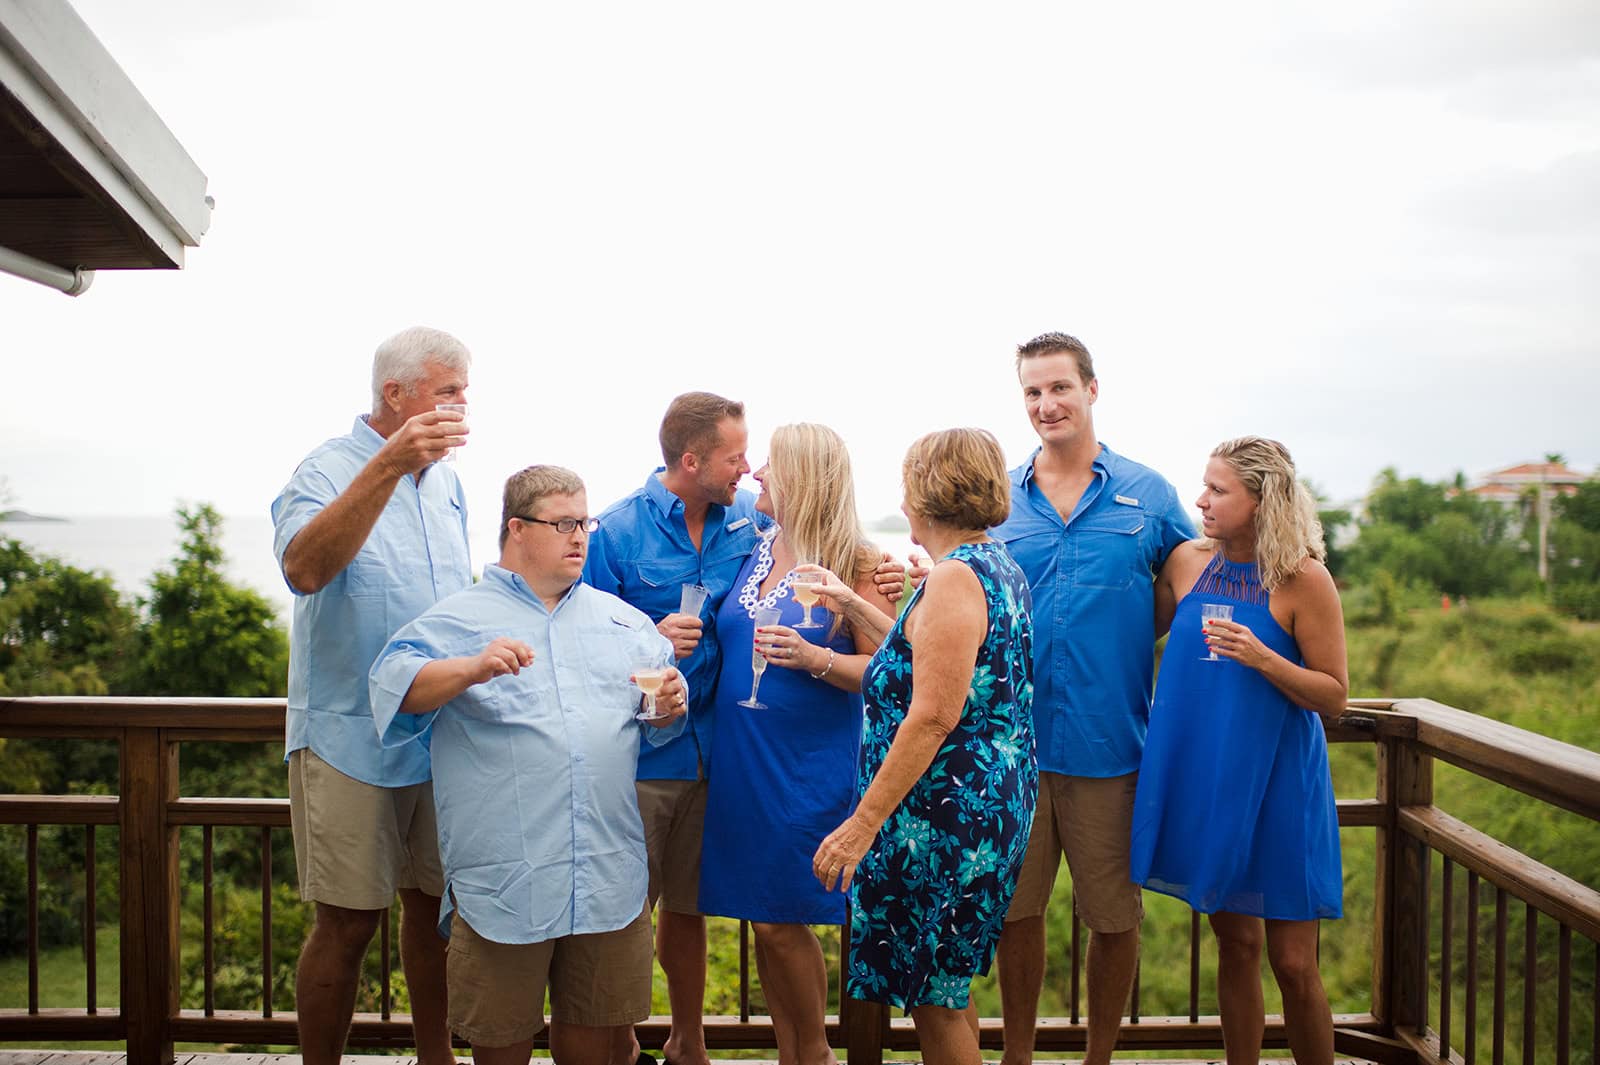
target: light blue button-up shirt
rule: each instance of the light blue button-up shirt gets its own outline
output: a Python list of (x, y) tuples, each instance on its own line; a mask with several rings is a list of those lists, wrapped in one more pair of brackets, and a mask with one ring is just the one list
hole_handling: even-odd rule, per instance
[[(639, 610), (583, 584), (575, 584), (552, 613), (517, 573), (489, 564), (479, 584), (445, 599), (396, 633), (370, 671), (371, 721), (385, 745), (419, 746), (418, 727), (431, 733), (435, 799), (446, 888), (439, 926), (446, 933), (453, 908), (482, 937), (498, 943), (526, 943), (620, 929), (639, 917), (645, 906), (648, 866), (634, 783), (640, 733), (664, 743), (683, 729), (683, 717), (658, 730), (635, 721), (640, 696), (628, 676), (643, 664), (670, 665), (673, 649)], [(401, 714), (397, 710), (419, 671), (430, 661), (479, 653), (500, 636), (522, 640), (536, 653), (531, 666), (474, 686), (429, 715)]]
[(682, 584), (700, 584), (710, 591), (701, 616), (705, 627), (694, 653), (675, 664), (685, 677), (691, 693), (687, 730), (679, 740), (657, 748), (643, 747), (639, 764), (638, 779), (696, 780), (703, 770), (709, 773), (715, 689), (721, 663), (715, 615), (770, 518), (754, 510), (755, 496), (741, 489), (729, 508), (713, 504), (707, 513), (700, 550), (696, 550), (686, 527), (683, 502), (660, 482), (663, 466), (650, 475), (643, 486), (602, 512), (600, 529), (591, 537), (584, 578), (589, 585), (617, 596), (646, 613), (654, 624), (679, 609)]
[[(389, 750), (379, 747), (372, 730), (366, 673), (391, 634), (436, 602), (471, 584), (465, 499), (460, 483), (451, 467), (435, 462), (421, 477), (403, 476), (357, 556), (326, 587), (308, 596), (289, 586), (294, 595), (284, 756), (306, 746), (342, 773), (372, 785), (395, 787), (427, 781), (430, 775), (427, 745), (413, 744)], [(271, 507), (275, 528), (274, 550), (281, 571), (289, 542), (344, 490), (385, 443), (361, 415), (349, 434), (327, 441), (306, 457)]]
[(1084, 777), (1116, 777), (1138, 770), (1148, 722), (1154, 667), (1154, 578), (1172, 550), (1196, 534), (1173, 486), (1156, 472), (1102, 447), (1093, 462), (1093, 479), (1065, 521), (1034, 481), (1034, 455), (1012, 471), (1012, 514), (992, 534), (1003, 541), (1029, 581), (1033, 602), (1034, 644), (1034, 712), (1037, 756), (1040, 770)]

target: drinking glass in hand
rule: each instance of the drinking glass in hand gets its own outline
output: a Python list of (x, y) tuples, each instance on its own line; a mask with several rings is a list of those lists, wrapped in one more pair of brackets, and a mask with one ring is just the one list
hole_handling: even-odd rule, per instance
[[(1209, 634), (1212, 620), (1231, 621), (1233, 609), (1231, 605), (1225, 604), (1201, 604), (1201, 619), (1203, 633)], [(1221, 660), (1215, 650), (1211, 649), (1207, 656), (1202, 657), (1202, 661), (1217, 661)]]
[(644, 695), (644, 708), (635, 715), (636, 719), (643, 721), (659, 720), (670, 716), (656, 709), (655, 693), (662, 687), (666, 677), (667, 668), (653, 664), (642, 665), (634, 670), (633, 681)]
[[(437, 404), (434, 409), (438, 412), (452, 412), (460, 415), (460, 420), (464, 423), (468, 410), (467, 404), (461, 403), (448, 403), (446, 404)], [(450, 447), (440, 461), (452, 462), (456, 460), (457, 447)]]
[[(760, 702), (757, 697), (760, 681), (768, 663), (758, 645), (752, 643), (752, 668), (753, 676), (751, 693), (748, 699), (738, 701), (737, 705), (753, 709), (768, 709), (766, 705)], [(778, 608), (763, 607), (757, 609), (754, 614), (754, 628), (758, 634), (761, 628), (776, 625), (781, 617), (781, 612)]]
[(795, 572), (791, 578), (791, 588), (797, 601), (803, 606), (804, 612), (802, 621), (794, 627), (800, 629), (822, 628), (821, 624), (812, 619), (811, 608), (821, 600), (817, 590), (824, 582), (825, 578), (820, 572)]

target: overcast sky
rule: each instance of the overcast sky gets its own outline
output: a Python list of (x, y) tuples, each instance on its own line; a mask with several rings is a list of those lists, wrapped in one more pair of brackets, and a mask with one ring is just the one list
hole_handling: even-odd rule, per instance
[(881, 3), (563, 4), (76, 0), (76, 7), (210, 178), (213, 226), (182, 272), (104, 273), (81, 299), (0, 276), (0, 324), (12, 386), (0, 391), (0, 465), (21, 507), (60, 514), (163, 514), (179, 500), (210, 500), (226, 514), (261, 514), (304, 453), (369, 407), (370, 354), (380, 338), (415, 322), (453, 331), (473, 349), (471, 443), (459, 465), (478, 516), (495, 513), (504, 476), (534, 461), (568, 464), (587, 478), (594, 510), (641, 483), (655, 461), (659, 414), (674, 393), (702, 387), (747, 401), (756, 463), (775, 424), (816, 419), (850, 441), (865, 518), (894, 511), (903, 449), (919, 433), (958, 424), (990, 427), (1018, 462), (1034, 444), (1010, 363), (1015, 343), (1052, 328), (1081, 336), (1098, 360), (1100, 438), (1196, 494), (1205, 455), (1218, 440), (1252, 431), (1284, 439), (1309, 477), (1337, 500), (1360, 495), (1383, 466), (1435, 479), (1560, 453), (1588, 471), (1600, 458), (1600, 3), (1575, 2), (1162, 5)]

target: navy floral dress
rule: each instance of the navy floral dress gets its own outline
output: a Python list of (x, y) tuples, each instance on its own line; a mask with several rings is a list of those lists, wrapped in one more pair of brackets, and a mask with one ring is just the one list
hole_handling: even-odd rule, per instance
[[(853, 883), (847, 988), (851, 996), (910, 1008), (921, 1005), (965, 1009), (973, 976), (988, 970), (1023, 859), (1035, 808), (1038, 782), (1032, 719), (1032, 635), (1029, 584), (1002, 544), (987, 542), (959, 546), (947, 556), (969, 565), (984, 589), (989, 621), (961, 719), (929, 767), (885, 823), (861, 863)], [(921, 598), (918, 589), (862, 677), (865, 715), (857, 791), (858, 802), (881, 766), (911, 703), (913, 649), (902, 628)]]

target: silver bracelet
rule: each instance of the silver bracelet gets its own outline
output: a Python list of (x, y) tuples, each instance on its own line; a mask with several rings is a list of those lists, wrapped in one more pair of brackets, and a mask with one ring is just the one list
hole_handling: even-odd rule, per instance
[(821, 672), (809, 674), (814, 679), (822, 680), (830, 672), (834, 665), (836, 657), (836, 653), (833, 648), (829, 648), (829, 656), (827, 664)]

